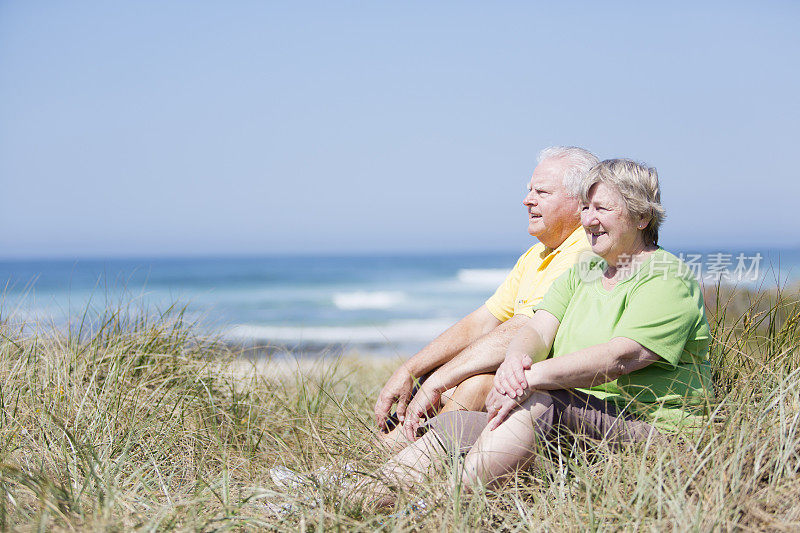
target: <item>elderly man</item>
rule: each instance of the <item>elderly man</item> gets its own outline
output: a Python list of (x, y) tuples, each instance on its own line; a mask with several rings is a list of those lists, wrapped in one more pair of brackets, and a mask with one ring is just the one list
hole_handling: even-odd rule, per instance
[[(503, 361), (508, 344), (520, 327), (533, 316), (533, 310), (556, 278), (571, 267), (589, 247), (581, 225), (578, 192), (581, 179), (598, 160), (592, 153), (578, 147), (551, 147), (541, 151), (524, 202), (529, 214), (528, 232), (540, 241), (522, 255), (504, 282), (486, 303), (456, 323), (398, 368), (381, 390), (375, 406), (376, 421), (382, 430), (389, 431), (388, 417), (393, 404), (397, 404), (397, 418), (405, 425), (404, 435), (412, 440), (422, 417), (438, 405), (444, 392), (458, 386), (442, 411), (461, 409), (483, 410), (486, 397), (492, 386), (493, 373)], [(414, 381), (433, 371), (419, 389), (412, 399)], [(399, 440), (400, 434), (392, 430), (389, 440)]]

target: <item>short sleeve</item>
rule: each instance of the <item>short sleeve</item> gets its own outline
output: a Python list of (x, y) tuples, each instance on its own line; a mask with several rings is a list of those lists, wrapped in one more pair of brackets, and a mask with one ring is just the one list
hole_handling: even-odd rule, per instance
[(516, 299), (525, 302), (517, 306), (515, 313), (524, 315), (532, 318), (537, 307), (557, 279), (575, 265), (580, 259), (584, 251), (580, 249), (574, 251), (564, 251), (554, 254), (554, 256), (546, 266), (537, 273), (538, 279), (527, 294), (518, 294)]
[(533, 248), (531, 248), (519, 258), (514, 267), (503, 282), (497, 289), (493, 295), (485, 302), (487, 309), (499, 320), (503, 322), (511, 318), (514, 314), (515, 301), (524, 268), (524, 263), (526, 258)]
[(687, 342), (707, 339), (709, 333), (702, 327), (705, 323), (702, 297), (699, 286), (677, 277), (662, 277), (651, 278), (631, 292), (625, 309), (614, 331), (614, 336), (625, 337), (635, 341), (658, 355), (673, 365), (677, 365), (681, 361)]
[(562, 273), (552, 284), (538, 305), (534, 306), (534, 311), (543, 310), (553, 314), (561, 323), (571, 300), (580, 281), (577, 275), (577, 264), (567, 271)]

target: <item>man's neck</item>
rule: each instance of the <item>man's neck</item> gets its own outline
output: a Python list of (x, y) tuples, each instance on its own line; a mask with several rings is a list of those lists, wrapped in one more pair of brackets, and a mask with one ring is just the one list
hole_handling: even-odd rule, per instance
[(567, 239), (571, 235), (581, 226), (577, 224), (572, 230), (563, 234), (556, 236), (537, 236), (537, 238), (547, 249), (554, 250), (563, 244)]

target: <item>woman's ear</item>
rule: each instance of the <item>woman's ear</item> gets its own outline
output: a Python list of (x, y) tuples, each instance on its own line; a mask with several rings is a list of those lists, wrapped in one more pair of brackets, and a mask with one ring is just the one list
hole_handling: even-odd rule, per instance
[(642, 215), (640, 218), (638, 225), (637, 224), (638, 229), (643, 230), (647, 227), (652, 219), (652, 217)]

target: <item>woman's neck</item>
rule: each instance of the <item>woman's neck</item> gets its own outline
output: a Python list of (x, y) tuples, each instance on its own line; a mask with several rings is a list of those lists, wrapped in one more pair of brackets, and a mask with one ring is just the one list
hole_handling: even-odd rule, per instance
[(643, 243), (635, 248), (632, 252), (625, 254), (620, 254), (613, 263), (609, 262), (604, 275), (605, 280), (613, 285), (627, 278), (635, 272), (641, 264), (645, 262), (654, 251), (659, 248), (655, 245), (647, 245)]

